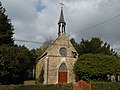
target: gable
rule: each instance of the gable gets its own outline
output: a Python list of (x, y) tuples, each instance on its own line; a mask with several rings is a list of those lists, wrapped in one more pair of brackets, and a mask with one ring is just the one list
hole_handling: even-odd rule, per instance
[(71, 43), (69, 39), (66, 35), (67, 34), (63, 34), (59, 36), (48, 48), (43, 54), (41, 57), (45, 57), (44, 56), (47, 52), (47, 55), (53, 56), (57, 56), (55, 57), (60, 56), (61, 56), (60, 53), (60, 49), (62, 48), (66, 48), (67, 52), (67, 56), (72, 57), (72, 54), (74, 54), (78, 55), (77, 51), (75, 49)]

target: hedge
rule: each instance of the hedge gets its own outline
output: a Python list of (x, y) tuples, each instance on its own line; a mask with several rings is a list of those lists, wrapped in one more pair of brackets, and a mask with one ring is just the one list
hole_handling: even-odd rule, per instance
[(92, 84), (92, 90), (120, 90), (120, 82), (95, 82), (93, 83)]
[[(38, 84), (34, 85), (2, 85), (0, 86), (0, 90), (72, 90), (72, 84), (57, 85), (41, 85)], [(120, 82), (93, 82), (92, 85), (92, 90), (120, 90)]]
[(42, 85), (36, 84), (38, 85), (2, 85), (0, 86), (0, 90), (72, 90), (72, 85), (71, 84), (57, 85)]

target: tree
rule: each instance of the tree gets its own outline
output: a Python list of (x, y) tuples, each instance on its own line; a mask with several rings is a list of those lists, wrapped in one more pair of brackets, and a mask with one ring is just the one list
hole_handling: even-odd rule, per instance
[(19, 84), (25, 82), (23, 81), (29, 78), (29, 71), (32, 67), (34, 63), (32, 62), (35, 62), (33, 57), (34, 57), (32, 53), (24, 46), (19, 46), (15, 45), (17, 46), (5, 45), (1, 45), (0, 48), (0, 83), (3, 84)]
[(110, 44), (105, 43), (107, 42), (104, 43), (100, 38), (94, 37), (89, 40), (87, 40), (81, 39), (83, 40), (79, 43), (81, 44), (77, 44), (74, 40), (74, 43), (72, 39), (72, 42), (71, 42), (77, 51), (79, 55), (79, 56), (85, 54), (91, 53), (92, 54), (100, 54), (98, 53), (106, 55), (112, 55), (117, 56), (117, 52), (116, 54), (114, 50), (113, 52), (113, 49), (110, 48)]
[(120, 75), (120, 71), (119, 73), (120, 67), (120, 59), (114, 56), (105, 55), (99, 54), (83, 54), (85, 55), (81, 55), (76, 62), (74, 66), (74, 72), (76, 76), (76, 79), (77, 81), (82, 79), (88, 81), (107, 81), (107, 74), (112, 75)]
[(13, 35), (13, 29), (14, 31), (12, 24), (9, 22), (12, 20), (8, 19), (8, 17), (9, 16), (5, 15), (5, 11), (6, 11), (4, 7), (3, 9), (1, 2), (0, 3), (0, 45), (5, 44), (12, 44), (13, 45), (14, 44)]
[(34, 49), (31, 50), (29, 50), (29, 51), (31, 55), (32, 56), (28, 56), (30, 57), (30, 62), (29, 67), (27, 71), (28, 72), (28, 76), (27, 79), (30, 80), (35, 79), (35, 73), (34, 71), (33, 73), (33, 68), (35, 72), (36, 63), (37, 63), (37, 58), (38, 58), (36, 54), (36, 50)]
[(45, 52), (48, 47), (52, 44), (53, 40), (54, 39), (49, 39), (45, 41), (41, 47), (36, 50), (36, 54), (38, 58)]
[(79, 51), (79, 45), (75, 40), (74, 38), (71, 38), (70, 41), (74, 47), (77, 51), (78, 53)]
[(23, 83), (24, 80), (29, 79), (33, 79), (32, 76), (33, 76), (32, 71), (34, 66), (35, 68), (36, 60), (36, 55), (33, 49), (32, 51), (31, 51), (24, 46), (22, 46), (14, 45), (13, 34), (13, 29), (14, 31), (12, 24), (10, 22), (10, 18), (9, 20), (7, 15), (5, 15), (5, 11), (6, 11), (4, 7), (3, 9), (1, 2), (0, 3), (0, 83), (3, 84), (18, 84)]

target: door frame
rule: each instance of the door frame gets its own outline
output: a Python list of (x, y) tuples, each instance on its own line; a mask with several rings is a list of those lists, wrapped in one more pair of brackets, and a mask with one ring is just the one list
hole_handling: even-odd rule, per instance
[[(64, 83), (68, 83), (68, 72), (67, 65), (64, 63), (63, 63), (59, 65), (58, 72), (58, 84), (65, 84), (63, 83), (59, 83), (59, 77), (61, 76), (59, 76), (61, 71), (61, 73), (66, 73), (66, 82)], [(63, 76), (64, 76), (64, 75), (63, 74)]]

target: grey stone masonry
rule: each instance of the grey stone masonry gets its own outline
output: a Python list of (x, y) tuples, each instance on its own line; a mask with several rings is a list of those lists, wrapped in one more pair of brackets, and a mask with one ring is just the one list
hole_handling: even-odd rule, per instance
[[(58, 79), (59, 75), (58, 74), (59, 68), (62, 63), (66, 63), (65, 64), (67, 68), (67, 83), (69, 83), (75, 81), (75, 75), (73, 71), (73, 68), (74, 64), (76, 61), (78, 57), (77, 51), (76, 51), (71, 43), (65, 33), (64, 33), (60, 35), (48, 48), (41, 57), (38, 62), (36, 66), (36, 78), (38, 81), (39, 82), (45, 84), (58, 84)], [(65, 47), (66, 51), (61, 51), (61, 53), (64, 53), (62, 54), (66, 53), (65, 57), (64, 55), (63, 57), (60, 53), (60, 49)]]

